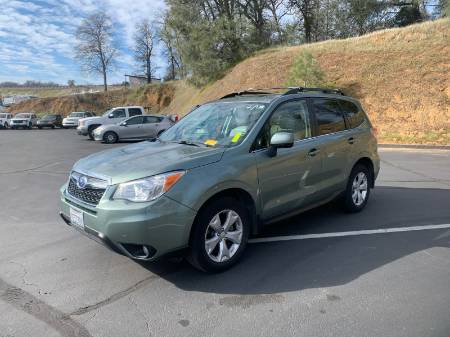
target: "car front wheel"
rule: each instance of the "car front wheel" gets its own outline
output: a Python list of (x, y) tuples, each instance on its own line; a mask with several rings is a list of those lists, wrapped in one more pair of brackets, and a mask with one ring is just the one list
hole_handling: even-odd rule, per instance
[(114, 132), (106, 132), (103, 137), (104, 142), (108, 144), (112, 144), (117, 142), (118, 141), (118, 137), (116, 133)]
[(250, 218), (247, 209), (240, 203), (236, 200), (230, 197), (225, 197), (214, 201), (201, 210), (196, 220), (191, 234), (189, 262), (195, 267), (203, 271), (210, 272), (219, 272), (227, 269), (234, 265), (239, 259), (245, 249), (248, 239), (250, 224)]
[(353, 168), (348, 181), (347, 187), (344, 198), (344, 205), (346, 210), (350, 212), (358, 212), (362, 210), (366, 205), (369, 199), (371, 182), (372, 177), (368, 168), (365, 165), (359, 164)]

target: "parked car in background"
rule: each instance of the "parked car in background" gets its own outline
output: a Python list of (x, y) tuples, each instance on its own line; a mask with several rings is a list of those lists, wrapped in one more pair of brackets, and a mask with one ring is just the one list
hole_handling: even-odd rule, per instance
[(21, 128), (26, 129), (32, 129), (33, 126), (36, 126), (38, 119), (35, 113), (17, 113), (11, 120), (10, 128), (15, 129)]
[(77, 128), (78, 134), (91, 137), (90, 139), (94, 140), (94, 135), (93, 133), (96, 128), (102, 125), (117, 124), (130, 117), (141, 115), (145, 113), (143, 107), (139, 106), (129, 106), (127, 107), (119, 107), (113, 108), (105, 112), (102, 116), (85, 118), (79, 120), (79, 125)]
[(174, 124), (172, 118), (168, 116), (146, 115), (136, 116), (127, 119), (118, 124), (112, 124), (100, 126), (94, 130), (94, 139), (97, 141), (102, 141), (106, 143), (115, 143), (121, 140), (138, 140), (149, 139), (157, 137), (163, 132)]
[(10, 113), (0, 113), (0, 128), (9, 128), (9, 127), (11, 124), (11, 120), (13, 117), (14, 116)]
[(380, 163), (374, 129), (359, 102), (337, 90), (314, 88), (291, 88), (284, 93), (244, 92), (234, 93), (195, 109), (153, 141), (139, 143), (94, 154), (78, 161), (72, 169), (67, 182), (60, 190), (61, 215), (66, 223), (132, 259), (150, 261), (179, 250), (188, 252), (189, 260), (195, 267), (208, 272), (217, 272), (227, 269), (237, 262), (244, 252), (249, 236), (259, 233), (265, 225), (326, 203), (338, 197), (346, 212), (359, 212), (366, 206), (379, 171)]
[(62, 126), (62, 116), (58, 114), (50, 114), (45, 116), (37, 121), (37, 127), (40, 129), (47, 127), (53, 128), (57, 127), (61, 128)]
[(62, 126), (65, 128), (74, 128), (78, 127), (79, 120), (83, 118), (92, 117), (96, 115), (92, 112), (73, 112), (63, 119)]

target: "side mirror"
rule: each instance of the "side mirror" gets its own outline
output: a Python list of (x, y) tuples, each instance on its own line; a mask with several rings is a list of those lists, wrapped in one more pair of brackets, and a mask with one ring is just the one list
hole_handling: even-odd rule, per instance
[(127, 122), (125, 121), (124, 121), (119, 124), (122, 126), (127, 126)]
[(293, 133), (285, 132), (279, 132), (277, 133), (276, 133), (271, 137), (269, 151), (269, 156), (274, 157), (277, 153), (277, 149), (280, 148), (289, 148), (293, 146), (294, 142), (294, 135)]
[(108, 116), (108, 118), (112, 119), (113, 117), (114, 119), (114, 114), (112, 113), (111, 112)]

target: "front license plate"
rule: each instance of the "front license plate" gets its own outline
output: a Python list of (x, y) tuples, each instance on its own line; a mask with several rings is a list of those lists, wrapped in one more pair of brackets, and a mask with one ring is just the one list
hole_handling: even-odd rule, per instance
[(80, 229), (84, 230), (84, 221), (83, 212), (80, 210), (70, 207), (70, 221), (72, 225)]

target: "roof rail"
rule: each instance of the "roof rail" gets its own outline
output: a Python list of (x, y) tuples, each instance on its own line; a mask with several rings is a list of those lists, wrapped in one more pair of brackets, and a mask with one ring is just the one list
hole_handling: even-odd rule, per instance
[(309, 92), (314, 91), (323, 93), (328, 94), (334, 94), (341, 95), (345, 96), (345, 95), (341, 90), (337, 89), (322, 88), (314, 87), (289, 87), (287, 92), (284, 93), (284, 95), (296, 94), (304, 92)]
[(274, 94), (271, 92), (262, 91), (259, 89), (247, 89), (249, 90), (245, 90), (231, 93), (224, 96), (219, 99), (222, 99), (229, 98), (237, 96), (250, 95), (261, 95)]
[(219, 99), (229, 98), (238, 96), (249, 95), (265, 95), (274, 94), (273, 90), (288, 90), (282, 94), (284, 95), (299, 94), (299, 93), (315, 91), (315, 92), (319, 92), (327, 94), (346, 95), (342, 91), (338, 89), (334, 89), (313, 87), (275, 87), (271, 88), (256, 89), (250, 88), (246, 90), (231, 93), (224, 96)]

